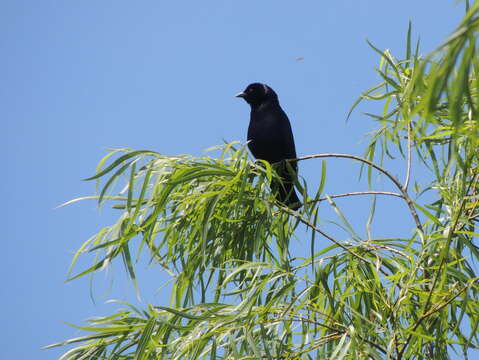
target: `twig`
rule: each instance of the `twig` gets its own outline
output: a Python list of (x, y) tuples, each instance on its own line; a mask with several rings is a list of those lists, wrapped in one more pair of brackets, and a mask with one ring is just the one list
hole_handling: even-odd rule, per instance
[(407, 163), (406, 176), (403, 187), (404, 191), (407, 191), (410, 179), (410, 176), (412, 164), (412, 151), (411, 130), (411, 124), (409, 119), (407, 125), (407, 135), (408, 133), (407, 140)]
[(469, 284), (464, 287), (456, 294), (453, 296), (448, 300), (442, 304), (433, 307), (433, 308), (421, 315), (414, 325), (411, 332), (398, 355), (398, 359), (402, 359), (402, 356), (411, 339), (413, 335), (413, 332), (417, 329), (424, 319), (437, 312), (444, 308), (444, 307), (448, 305), (464, 292), (468, 287), (469, 289), (470, 284)]
[[(379, 191), (361, 191), (359, 192), (351, 192), (333, 195), (329, 195), (329, 198), (338, 198), (351, 196), (364, 195), (382, 195), (393, 196), (403, 198), (405, 197), (401, 194), (393, 192)], [(324, 201), (328, 198), (324, 197), (317, 200), (312, 200), (307, 202), (307, 203), (311, 203)]]
[[(375, 265), (365, 258), (359, 255), (328, 234), (323, 231), (319, 228), (305, 219), (301, 216), (295, 211), (291, 210), (289, 207), (280, 205), (280, 208), (299, 220), (302, 223), (309, 227), (313, 230), (317, 232), (352, 255), (366, 263), (374, 267)], [(380, 266), (379, 271), (386, 276), (391, 276), (385, 272)], [(400, 287), (397, 283), (396, 286)]]
[(340, 247), (352, 255), (363, 261), (372, 265), (368, 260), (357, 254), (337, 240), (317, 227), (313, 224), (306, 220), (301, 216), (300, 216), (296, 213), (287, 207), (281, 207), (281, 208), (287, 211), (291, 215), (298, 219), (301, 222), (312, 229), (313, 230), (321, 234), (321, 235)]
[[(331, 331), (341, 334), (342, 334), (346, 333), (351, 339), (351, 336), (347, 330), (342, 330), (336, 329), (327, 325), (307, 318), (297, 315), (292, 315), (292, 319), (297, 321), (301, 321), (308, 322), (315, 325), (324, 327)], [(356, 336), (361, 340), (369, 344), (374, 347), (378, 350), (385, 354), (387, 354), (387, 350), (382, 347), (379, 345), (365, 338), (358, 334)]]
[[(294, 321), (310, 323), (327, 329), (332, 332), (332, 334), (326, 335), (316, 340), (319, 341), (326, 339), (339, 337), (345, 334), (351, 338), (351, 336), (347, 330), (340, 330), (320, 322), (315, 321), (298, 315), (291, 315), (291, 319)], [(358, 334), (356, 336), (362, 341), (363, 341), (374, 347), (378, 350), (387, 355), (387, 350), (381, 346), (365, 338)], [(279, 318), (272, 320), (268, 321), (269, 323), (280, 322), (285, 320)]]
[(463, 293), (471, 284), (469, 284), (464, 287), (456, 294), (444, 303), (440, 305), (438, 305), (434, 307), (428, 312), (423, 315), (423, 317), (427, 317), (433, 314), (434, 313), (439, 311), (448, 305)]
[(370, 251), (378, 251), (382, 249), (398, 254), (407, 259), (409, 259), (407, 255), (403, 252), (401, 251), (385, 245), (381, 245), (373, 246), (369, 243), (367, 245), (371, 247), (367, 250)]
[[(463, 199), (460, 206), (457, 214), (452, 226), (449, 231), (446, 243), (441, 253), (441, 261), (438, 269), (435, 274), (432, 284), (429, 290), (428, 296), (424, 308), (423, 313), (414, 326), (413, 331), (417, 330), (416, 329), (425, 318), (447, 305), (469, 287), (469, 284), (464, 288), (449, 301), (441, 306), (433, 306), (431, 310), (427, 311), (428, 306), (429, 307), (435, 287), (437, 284), (439, 277), (446, 262), (446, 257), (447, 255), (446, 250), (449, 246), (452, 240), (454, 234), (459, 223), (460, 216), (462, 213), (465, 206), (466, 201), (467, 200)], [(412, 337), (412, 334), (410, 334), (403, 347), (400, 354), (399, 358), (400, 360), (401, 356)], [(470, 190), (474, 181), (470, 182), (466, 191), (466, 195)], [(474, 179), (476, 175), (475, 173)]]
[[(466, 200), (462, 198), (461, 206), (460, 204), (459, 210), (454, 220), (453, 225), (450, 229), (445, 246), (441, 254), (441, 261), (438, 269), (435, 275), (424, 309), (425, 312), (430, 303), (434, 289), (437, 283), (439, 276), (446, 261), (447, 254), (445, 253), (451, 242), (453, 236), (456, 231), (459, 231), (458, 227), (460, 218), (466, 204)], [(466, 193), (467, 194), (469, 193), (475, 181), (471, 181), (468, 186)], [(473, 177), (474, 179), (477, 175), (477, 172)]]
[(423, 228), (413, 202), (408, 193), (406, 189), (404, 189), (402, 185), (397, 178), (388, 171), (376, 164), (368, 160), (355, 155), (336, 153), (326, 153), (322, 154), (318, 154), (306, 156), (295, 159), (290, 159), (287, 161), (300, 161), (319, 158), (343, 158), (352, 159), (367, 164), (385, 175), (391, 180), (398, 189), (402, 195), (408, 206), (411, 214), (418, 229), (421, 233), (424, 233)]

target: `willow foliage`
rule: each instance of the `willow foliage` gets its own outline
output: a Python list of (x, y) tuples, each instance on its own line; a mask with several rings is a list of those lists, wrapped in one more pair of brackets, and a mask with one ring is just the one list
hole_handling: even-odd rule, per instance
[[(104, 228), (84, 243), (73, 259), (72, 266), (82, 253), (95, 253), (91, 267), (72, 275), (73, 279), (100, 271), (120, 257), (130, 278), (136, 281), (134, 252), (146, 252), (158, 269), (169, 273), (173, 284), (169, 304), (151, 305), (141, 310), (129, 305), (113, 314), (92, 320), (82, 329), (89, 334), (50, 346), (76, 344), (61, 359), (449, 359), (452, 351), (466, 358), (470, 349), (478, 349), (479, 303), (478, 276), (473, 262), (479, 259), (475, 227), (479, 214), (478, 110), (479, 102), (478, 54), (479, 4), (476, 0), (453, 34), (436, 50), (424, 58), (419, 55), (419, 47), (412, 44), (410, 27), (407, 34), (406, 53), (403, 59), (371, 46), (379, 54), (378, 84), (362, 94), (353, 107), (362, 101), (380, 101), (384, 110), (379, 114), (369, 114), (378, 124), (378, 130), (371, 135), (364, 158), (346, 154), (320, 154), (303, 157), (301, 161), (321, 160), (321, 183), (318, 189), (309, 191), (306, 183), (298, 184), (307, 200), (300, 211), (292, 211), (275, 201), (268, 185), (276, 173), (269, 164), (250, 161), (244, 145), (233, 143), (216, 148), (220, 155), (215, 157), (167, 156), (151, 151), (115, 150), (102, 159), (93, 178), (102, 186), (96, 198), (100, 204), (108, 203), (119, 211), (118, 222)], [(358, 236), (334, 202), (334, 197), (348, 197), (357, 195), (394, 196), (404, 202), (415, 225), (409, 238), (379, 239)], [(396, 188), (396, 192), (367, 191), (329, 196), (323, 193), (326, 176), (326, 163), (344, 158), (361, 163), (368, 174), (379, 173)], [(322, 230), (318, 205), (326, 200), (337, 212), (350, 236), (346, 239), (333, 237)], [(404, 180), (400, 180), (382, 166), (394, 150), (404, 157), (393, 160), (406, 165)], [(289, 251), (295, 236), (309, 237), (310, 256), (299, 257)], [(418, 164), (431, 174), (426, 183), (417, 175), (413, 164)], [(108, 195), (119, 187), (118, 195)]]

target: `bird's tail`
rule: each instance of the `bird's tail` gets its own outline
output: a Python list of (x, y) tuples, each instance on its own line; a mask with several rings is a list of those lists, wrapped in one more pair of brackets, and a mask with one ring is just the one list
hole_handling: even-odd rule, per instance
[(276, 195), (277, 200), (283, 203), (293, 210), (299, 209), (302, 205), (295, 191), (294, 182), (297, 175), (297, 165), (294, 163), (289, 166), (283, 161), (276, 165), (276, 170), (282, 181), (275, 180), (271, 183), (271, 187), (273, 191)]

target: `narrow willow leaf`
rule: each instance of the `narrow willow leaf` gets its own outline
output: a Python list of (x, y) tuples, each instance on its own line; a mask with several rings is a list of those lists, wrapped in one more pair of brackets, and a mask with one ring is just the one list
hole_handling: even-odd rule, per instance
[(327, 194), (326, 197), (328, 202), (334, 210), (349, 233), (356, 241), (362, 241), (361, 237), (356, 233), (344, 214), (342, 212), (333, 200)]
[(415, 202), (415, 207), (423, 213), (428, 218), (434, 223), (437, 225), (442, 227), (442, 225), (439, 219), (434, 216), (424, 207), (416, 203)]
[(101, 204), (104, 196), (106, 192), (109, 188), (114, 182), (122, 173), (126, 171), (126, 169), (133, 163), (130, 161), (125, 164), (112, 175), (105, 184), (102, 189), (98, 198), (98, 204)]
[(156, 152), (148, 150), (136, 150), (138, 151), (133, 151), (126, 154), (122, 156), (117, 159), (111, 164), (93, 176), (88, 178), (84, 179), (86, 181), (93, 180), (99, 178), (103, 176), (125, 161), (135, 156), (142, 155), (157, 155), (159, 156), (160, 154)]
[(148, 346), (156, 325), (156, 318), (152, 316), (148, 321), (141, 334), (135, 354), (135, 360), (144, 360), (148, 359)]

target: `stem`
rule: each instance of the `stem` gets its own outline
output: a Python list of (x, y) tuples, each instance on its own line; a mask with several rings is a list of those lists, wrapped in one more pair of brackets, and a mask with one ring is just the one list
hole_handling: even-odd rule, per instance
[[(401, 198), (405, 198), (401, 194), (393, 192), (379, 191), (361, 191), (359, 192), (351, 192), (333, 195), (329, 195), (329, 198), (338, 198), (351, 196), (364, 195), (382, 195), (393, 196)], [(327, 200), (327, 199), (328, 198), (324, 197), (317, 200), (313, 200), (308, 202), (309, 203), (319, 202)]]
[(291, 159), (288, 161), (300, 161), (319, 158), (343, 158), (352, 159), (367, 164), (385, 175), (389, 178), (398, 189), (406, 202), (410, 210), (410, 212), (416, 225), (416, 226), (421, 233), (424, 233), (423, 228), (418, 215), (414, 206), (414, 204), (407, 191), (401, 184), (397, 178), (388, 171), (381, 167), (366, 159), (353, 155), (348, 154), (332, 153), (326, 153), (322, 154), (309, 155), (295, 159)]
[[(296, 212), (285, 206), (280, 206), (280, 208), (292, 216), (298, 219), (302, 223), (308, 227), (317, 232), (341, 248), (355, 257), (370, 265), (374, 267), (375, 265), (365, 258), (352, 251), (352, 250), (341, 243), (328, 234), (323, 231), (319, 228), (305, 219)], [(382, 274), (386, 276), (390, 276), (390, 274), (386, 273), (380, 266), (379, 270)], [(400, 287), (397, 283), (396, 286)]]
[[(442, 270), (446, 262), (447, 250), (449, 247), (459, 222), (460, 217), (464, 209), (466, 201), (467, 200), (463, 199), (460, 206), (455, 218), (453, 224), (449, 231), (446, 243), (443, 248), (441, 252), (441, 258), (438, 270), (437, 270), (435, 275), (431, 286), (429, 290), (427, 299), (424, 308), (423, 313), (414, 326), (412, 331), (415, 331), (417, 328), (425, 318), (438, 311), (448, 304), (463, 292), (470, 286), (468, 285), (465, 287), (457, 294), (447, 302), (441, 306), (433, 306), (429, 311), (427, 310), (431, 302), (431, 301), (435, 287), (439, 279), (440, 274), (442, 274)], [(405, 343), (401, 351), (399, 358), (400, 359), (410, 341), (412, 337), (412, 334), (410, 334)], [(466, 195), (470, 192), (472, 185), (475, 181), (470, 182), (466, 191)], [(475, 178), (477, 174), (474, 174), (473, 180)]]
[[(412, 332), (413, 332), (417, 329), (424, 319), (437, 312), (444, 308), (444, 307), (448, 305), (464, 292), (466, 290), (469, 288), (470, 284), (469, 284), (464, 287), (456, 294), (453, 296), (448, 300), (442, 304), (435, 306), (430, 310), (426, 312), (417, 320), (412, 329)], [(398, 355), (398, 359), (402, 359), (403, 354), (411, 339), (413, 335), (412, 333), (408, 336), (408, 337), (401, 350), (399, 354)]]
[[(324, 327), (329, 330), (337, 333), (342, 334), (346, 333), (348, 335), (347, 336), (351, 337), (347, 330), (342, 330), (331, 327), (327, 325), (307, 318), (298, 315), (294, 316), (294, 315), (291, 317), (297, 321), (302, 321), (310, 323), (319, 326)], [(382, 347), (379, 345), (357, 334), (356, 336), (361, 340), (366, 342), (380, 351), (384, 354), (387, 354), (387, 350)]]
[(296, 212), (285, 206), (280, 206), (280, 208), (299, 220), (301, 222), (308, 227), (317, 232), (352, 255), (363, 261), (367, 263), (371, 263), (368, 260), (355, 253), (352, 251), (347, 247), (340, 242), (335, 239), (305, 219)]
[(410, 120), (408, 120), (407, 133), (407, 163), (406, 176), (403, 187), (403, 188), (406, 192), (409, 184), (412, 164), (412, 151), (411, 130), (411, 125)]

